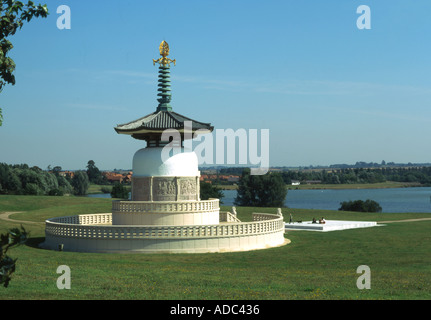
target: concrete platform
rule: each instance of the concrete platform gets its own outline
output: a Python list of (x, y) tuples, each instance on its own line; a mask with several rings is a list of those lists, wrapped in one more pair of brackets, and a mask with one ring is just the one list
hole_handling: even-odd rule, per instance
[(330, 220), (326, 220), (325, 224), (314, 223), (313, 225), (312, 221), (305, 221), (301, 223), (296, 222), (292, 223), (285, 223), (285, 230), (298, 230), (315, 231), (319, 231), (323, 232), (340, 230), (353, 229), (360, 228), (373, 227), (377, 226), (377, 222), (361, 221), (348, 221)]

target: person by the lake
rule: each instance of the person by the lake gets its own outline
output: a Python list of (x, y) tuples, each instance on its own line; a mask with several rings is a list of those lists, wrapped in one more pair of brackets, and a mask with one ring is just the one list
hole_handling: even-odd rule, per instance
[(293, 217), (291, 213), (289, 215), (289, 223), (290, 225), (293, 221)]
[(320, 220), (319, 218), (319, 224), (325, 224), (326, 222), (323, 216)]
[(316, 219), (314, 218), (313, 217), (312, 223), (315, 224), (317, 223)]

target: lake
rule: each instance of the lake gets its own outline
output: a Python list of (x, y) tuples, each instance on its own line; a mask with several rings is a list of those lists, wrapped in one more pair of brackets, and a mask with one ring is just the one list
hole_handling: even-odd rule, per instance
[[(290, 208), (313, 209), (338, 210), (341, 202), (352, 200), (365, 200), (370, 199), (378, 202), (382, 208), (383, 212), (390, 213), (414, 212), (431, 213), (431, 187), (420, 187), (418, 188), (398, 188), (376, 189), (352, 189), (334, 190), (330, 189), (318, 190), (289, 190), (286, 200), (285, 205)], [(225, 196), (222, 200), (224, 206), (233, 206), (234, 200), (237, 194), (237, 190), (222, 190)], [(103, 197), (110, 198), (110, 194), (88, 195), (94, 197)]]
[[(340, 207), (340, 203), (344, 201), (355, 200), (365, 200), (369, 199), (378, 202), (382, 208), (382, 212), (391, 213), (400, 212), (418, 212), (431, 213), (431, 188), (427, 187), (421, 187), (417, 188), (398, 188), (376, 189), (352, 189), (334, 190), (330, 189), (318, 190), (289, 190), (286, 198), (285, 205), (290, 208), (313, 209), (336, 210)], [(223, 205), (229, 206), (233, 205), (234, 200), (236, 196), (236, 190), (222, 190), (225, 195), (223, 199)]]

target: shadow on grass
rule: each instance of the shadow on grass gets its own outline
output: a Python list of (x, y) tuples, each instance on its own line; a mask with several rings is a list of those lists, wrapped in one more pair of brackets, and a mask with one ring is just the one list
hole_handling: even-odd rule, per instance
[(25, 243), (25, 245), (30, 247), (38, 249), (44, 249), (39, 246), (39, 245), (45, 241), (45, 237), (32, 237), (34, 238), (29, 238)]

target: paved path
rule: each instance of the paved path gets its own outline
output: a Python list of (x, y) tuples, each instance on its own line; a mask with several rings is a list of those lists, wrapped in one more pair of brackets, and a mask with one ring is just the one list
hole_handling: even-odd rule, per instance
[[(2, 212), (4, 213), (0, 213), (0, 220), (4, 220), (6, 221), (18, 223), (37, 224), (43, 224), (46, 222), (39, 222), (20, 220), (10, 219), (9, 216), (16, 213), (21, 213), (19, 212)], [(377, 221), (378, 224), (405, 222), (427, 221), (431, 220), (431, 218), (420, 218), (416, 219), (411, 219), (399, 220), (381, 221)]]
[(431, 218), (420, 218), (416, 219), (411, 219), (399, 220), (383, 221), (379, 221), (376, 223), (390, 223), (405, 222), (409, 222), (424, 221), (431, 220)]
[(20, 212), (2, 212), (4, 213), (0, 213), (0, 220), (2, 220), (10, 222), (18, 223), (33, 224), (43, 224), (46, 222), (38, 222), (30, 221), (20, 220), (10, 219), (9, 216), (16, 213), (22, 213)]

